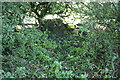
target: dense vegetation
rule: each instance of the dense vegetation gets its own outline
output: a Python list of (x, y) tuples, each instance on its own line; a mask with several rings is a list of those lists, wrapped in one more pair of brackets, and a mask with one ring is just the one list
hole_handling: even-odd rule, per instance
[[(114, 3), (110, 2), (106, 3), (98, 3), (94, 2), (86, 3), (67, 3), (45, 2), (27, 2), (21, 3), (23, 2), (13, 3), (6, 2), (2, 4), (2, 23), (3, 21), (2, 28), (2, 53), (0, 57), (2, 57), (2, 69), (0, 70), (0, 74), (1, 78), (30, 78), (28, 77), (36, 78), (34, 77), (41, 78), (118, 78), (120, 74), (119, 65), (120, 60), (119, 57), (119, 38), (118, 33), (120, 30), (120, 3)], [(25, 17), (35, 18), (36, 22), (33, 24), (28, 24), (24, 22)], [(59, 15), (59, 18), (55, 19), (45, 19), (45, 16), (50, 15)], [(66, 17), (74, 22), (77, 18), (81, 20), (76, 24), (65, 21)], [(75, 31), (76, 26), (80, 28)], [(32, 28), (26, 26), (32, 25)], [(71, 16), (73, 16), (72, 18), (71, 20)], [(20, 27), (16, 27), (19, 25)]]

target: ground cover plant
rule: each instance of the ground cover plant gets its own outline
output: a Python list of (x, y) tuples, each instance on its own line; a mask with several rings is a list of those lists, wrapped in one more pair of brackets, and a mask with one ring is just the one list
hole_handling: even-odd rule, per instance
[[(111, 2), (103, 3), (92, 2), (86, 3), (81, 2), (77, 3), (70, 3), (58, 2), (60, 3), (52, 2), (16, 2), (18, 3), (10, 2), (3, 2), (2, 5), (2, 23), (3, 21), (2, 28), (2, 53), (0, 57), (2, 58), (2, 68), (0, 71), (1, 80), (3, 78), (119, 78), (120, 73), (119, 66), (120, 68), (119, 61), (120, 63), (119, 54), (119, 42), (120, 20), (120, 2), (116, 3)], [(54, 16), (57, 15), (57, 18)], [(49, 16), (52, 15), (52, 17)]]

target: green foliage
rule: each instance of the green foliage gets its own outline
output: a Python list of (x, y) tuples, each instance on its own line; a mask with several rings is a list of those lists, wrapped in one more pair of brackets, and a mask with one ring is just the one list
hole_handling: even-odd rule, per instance
[[(63, 11), (66, 5), (62, 3), (33, 3), (4, 3), (3, 12), (4, 20), (2, 28), (2, 46), (3, 44), (2, 53), (3, 57), (2, 64), (3, 68), (4, 69), (0, 70), (0, 74), (1, 78), (30, 78), (28, 77), (36, 78), (34, 77), (41, 78), (74, 78), (72, 77), (79, 78), (117, 78), (119, 74), (119, 69), (118, 71), (119, 66), (118, 64), (120, 60), (119, 59), (118, 49), (117, 49), (119, 45), (118, 36), (118, 24), (114, 21), (110, 23), (106, 19), (112, 19), (104, 13), (106, 13), (106, 12), (99, 13), (97, 18), (96, 16), (92, 17), (98, 13), (93, 14), (93, 13), (87, 9), (85, 9), (85, 4), (81, 5), (82, 10), (78, 10), (78, 8), (72, 7), (71, 11), (78, 13), (78, 11), (81, 11), (84, 16), (86, 15), (91, 16), (87, 19), (84, 19), (83, 25), (78, 25), (79, 29), (77, 34), (73, 33), (65, 35), (65, 33), (69, 33), (71, 31), (67, 32), (66, 26), (63, 23), (56, 20), (50, 20), (52, 21), (47, 20), (43, 25), (46, 29), (45, 31), (41, 31), (39, 30), (34, 26), (31, 28), (26, 28), (23, 24), (22, 28), (17, 31), (15, 29), (17, 23), (22, 23), (22, 21), (21, 21), (17, 22), (19, 18), (24, 19), (20, 17), (22, 15), (21, 14), (27, 15), (27, 11), (29, 14), (30, 12), (31, 11), (24, 9), (25, 4), (26, 4), (26, 7), (34, 5), (34, 6), (40, 5), (39, 8), (42, 8), (41, 12), (43, 12), (41, 15), (44, 14), (44, 10), (47, 10), (46, 5), (47, 4), (51, 7), (50, 12), (48, 9), (48, 13), (52, 12), (52, 10), (56, 10), (51, 14), (58, 13), (64, 13)], [(88, 6), (95, 8), (92, 12), (97, 12), (100, 10), (104, 10), (109, 8), (102, 7), (102, 4), (103, 5), (108, 6), (112, 5), (110, 4), (89, 3)], [(105, 26), (108, 29), (104, 30), (95, 28), (89, 28), (90, 24), (97, 23), (97, 21), (99, 22), (103, 22)], [(9, 11), (15, 13), (11, 16), (8, 15), (11, 14), (6, 12)], [(14, 6), (17, 6), (18, 9), (20, 5), (20, 11), (19, 8), (17, 12), (14, 7)], [(101, 16), (106, 16), (106, 18), (102, 19), (98, 18)], [(36, 11), (36, 7), (33, 7), (33, 13), (35, 9)], [(71, 25), (67, 24), (71, 27), (75, 27), (74, 26), (70, 24)], [(7, 9), (8, 6), (13, 8), (14, 9), (9, 8)], [(67, 7), (71, 7), (67, 3)], [(115, 14), (111, 17), (115, 18)], [(13, 21), (9, 21), (10, 19), (14, 19)], [(61, 38), (59, 34), (63, 34)], [(112, 15), (112, 13), (107, 13), (110, 15)], [(60, 12), (58, 9), (56, 8), (60, 8)], [(108, 25), (112, 25), (112, 29), (110, 26)], [(101, 6), (101, 7), (100, 8), (97, 6)], [(113, 8), (111, 7), (111, 9), (115, 9)], [(28, 16), (32, 16), (34, 15), (30, 15)], [(81, 4), (76, 3), (79, 5)], [(21, 11), (22, 8), (23, 11)], [(104, 20), (105, 19), (105, 21), (101, 21)], [(4, 5), (7, 4), (6, 6)], [(64, 7), (63, 9), (61, 8)], [(109, 12), (108, 10), (106, 11)], [(13, 18), (11, 17), (14, 16)], [(14, 25), (12, 24), (15, 23)]]
[[(99, 33), (97, 32), (92, 32), (87, 35), (86, 38), (84, 36), (80, 38), (80, 36), (72, 35), (71, 36), (66, 38), (62, 38), (62, 40), (59, 40), (59, 39), (55, 41), (49, 38), (47, 33), (43, 33), (35, 29), (24, 29), (19, 32), (15, 32), (11, 34), (12, 38), (10, 38), (8, 34), (4, 34), (3, 37), (3, 43), (4, 41), (3, 47), (3, 53), (4, 57), (3, 62), (7, 62), (3, 64), (4, 68), (2, 68), (6, 71), (3, 77), (9, 78), (16, 77), (37, 77), (41, 78), (45, 77), (70, 78), (74, 77), (79, 78), (86, 78), (95, 76), (96, 77), (103, 77), (104, 74), (104, 78), (111, 78), (115, 77), (115, 72), (117, 72), (117, 68), (116, 68), (118, 61), (118, 55), (113, 51), (113, 47), (114, 43), (110, 43), (112, 42), (110, 38), (105, 38), (110, 36), (104, 32)], [(4, 50), (5, 48), (9, 49), (9, 51)], [(25, 69), (24, 70), (23, 69), (21, 73), (21, 68)], [(8, 45), (4, 45), (5, 43)], [(101, 34), (101, 36), (98, 35)], [(19, 75), (14, 75), (17, 74)]]

